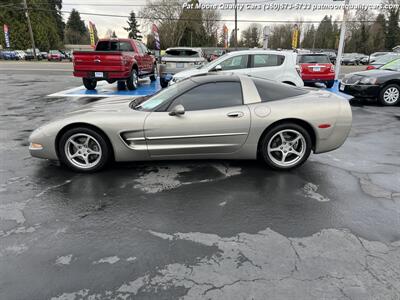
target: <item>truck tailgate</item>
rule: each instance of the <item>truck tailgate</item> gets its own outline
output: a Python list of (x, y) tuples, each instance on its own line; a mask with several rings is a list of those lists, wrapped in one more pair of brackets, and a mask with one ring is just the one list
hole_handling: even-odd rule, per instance
[(120, 71), (124, 69), (123, 54), (122, 52), (116, 51), (81, 51), (77, 52), (74, 52), (74, 71), (105, 71), (107, 72)]

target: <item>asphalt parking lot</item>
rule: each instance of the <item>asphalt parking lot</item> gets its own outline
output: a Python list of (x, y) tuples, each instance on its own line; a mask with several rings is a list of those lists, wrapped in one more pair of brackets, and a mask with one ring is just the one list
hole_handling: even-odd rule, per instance
[[(334, 152), (312, 156), (304, 166), (292, 172), (274, 172), (255, 161), (200, 161), (115, 164), (104, 172), (93, 174), (76, 174), (51, 162), (30, 158), (27, 139), (32, 130), (55, 117), (97, 99), (93, 98), (49, 98), (45, 96), (82, 84), (70, 75), (68, 63), (0, 63), (0, 104), (1, 108), (0, 131), (0, 299), (14, 300), (27, 299), (178, 299), (297, 299), (400, 299), (400, 107), (382, 107), (375, 104), (352, 100), (353, 126), (350, 136), (344, 146)], [(344, 67), (344, 72), (353, 71), (355, 67)]]

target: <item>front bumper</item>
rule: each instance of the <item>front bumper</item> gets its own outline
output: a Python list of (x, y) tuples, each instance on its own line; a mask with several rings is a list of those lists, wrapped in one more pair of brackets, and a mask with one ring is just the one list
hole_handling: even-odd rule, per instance
[(96, 78), (95, 75), (95, 71), (76, 71), (73, 72), (74, 77), (90, 78), (99, 80), (118, 79), (126, 79), (130, 77), (131, 71), (132, 70), (127, 69), (123, 71), (110, 71), (112, 72), (104, 71), (96, 71), (97, 72), (102, 72), (105, 76), (101, 78)]
[(339, 86), (339, 91), (357, 98), (377, 98), (379, 95), (380, 90), (380, 86), (378, 85), (363, 85), (361, 84), (347, 85), (340, 81)]

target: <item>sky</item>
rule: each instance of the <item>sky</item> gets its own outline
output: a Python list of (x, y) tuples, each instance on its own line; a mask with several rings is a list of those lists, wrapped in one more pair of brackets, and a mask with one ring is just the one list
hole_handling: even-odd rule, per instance
[[(309, 21), (320, 21), (326, 15), (332, 15), (333, 19), (341, 20), (343, 15), (343, 10), (321, 10), (314, 5), (323, 4), (341, 4), (345, 1), (325, 0), (237, 0), (239, 5), (244, 5), (243, 10), (238, 10), (238, 25), (239, 31), (246, 28), (253, 22), (266, 22), (261, 25), (273, 25), (264, 21), (274, 21), (278, 22), (285, 21), (296, 21), (300, 20)], [(82, 19), (87, 23), (91, 21), (95, 23), (100, 37), (104, 37), (108, 29), (115, 31), (118, 37), (127, 37), (127, 32), (122, 28), (128, 24), (126, 22), (130, 11), (133, 10), (137, 14), (146, 4), (146, 0), (63, 0), (63, 11), (70, 11), (74, 8), (81, 12), (120, 15), (127, 17), (117, 17), (95, 16), (81, 15)], [(218, 9), (221, 14), (221, 18), (228, 21), (221, 22), (221, 29), (223, 24), (226, 24), (230, 32), (234, 27), (234, 9), (228, 9), (222, 10)], [(264, 4), (275, 5), (301, 5), (306, 8), (298, 11), (294, 8), (284, 10), (268, 9), (264, 9)], [(200, 4), (221, 4), (232, 5), (235, 0), (200, 0)], [(380, 0), (350, 0), (350, 5), (365, 4), (375, 5), (380, 3)], [(143, 21), (137, 20), (141, 26), (141, 30), (144, 36), (150, 32), (150, 28), (143, 26)], [(256, 9), (245, 8), (249, 5), (253, 5)], [(70, 14), (64, 13), (65, 22)], [(240, 22), (242, 21), (253, 21), (251, 22)], [(306, 5), (309, 5), (308, 9)]]

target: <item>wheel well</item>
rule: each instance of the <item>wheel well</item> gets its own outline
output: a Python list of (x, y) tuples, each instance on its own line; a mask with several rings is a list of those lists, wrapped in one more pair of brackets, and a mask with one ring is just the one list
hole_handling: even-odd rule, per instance
[(290, 119), (285, 119), (277, 121), (268, 126), (263, 132), (258, 142), (257, 149), (258, 153), (259, 151), (261, 146), (261, 142), (264, 137), (268, 132), (270, 130), (274, 127), (282, 124), (289, 123), (293, 123), (298, 125), (304, 128), (310, 135), (312, 142), (312, 149), (315, 150), (316, 142), (316, 135), (315, 131), (311, 125), (307, 122), (301, 119), (289, 118)]
[(384, 83), (382, 87), (383, 88), (391, 84), (397, 84), (400, 88), (400, 81), (395, 79), (391, 80), (390, 80)]
[(114, 160), (114, 150), (110, 140), (105, 132), (96, 126), (86, 123), (72, 123), (62, 128), (57, 135), (55, 141), (55, 146), (57, 157), (59, 157), (59, 142), (64, 133), (71, 129), (79, 127), (83, 127), (91, 129), (95, 131), (99, 134), (103, 136), (110, 149), (111, 155), (112, 160)]
[(293, 82), (287, 81), (283, 81), (283, 83), (294, 86), (296, 86)]

